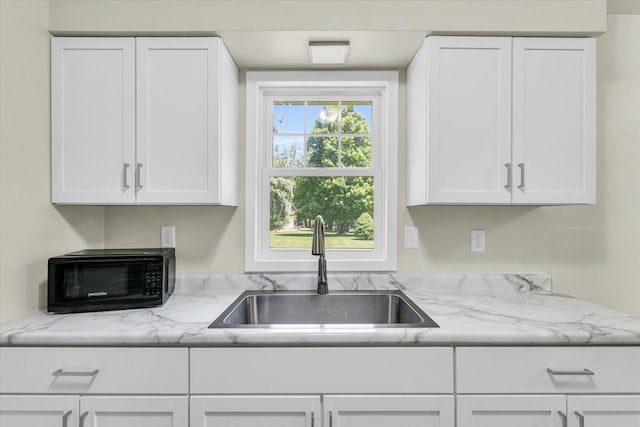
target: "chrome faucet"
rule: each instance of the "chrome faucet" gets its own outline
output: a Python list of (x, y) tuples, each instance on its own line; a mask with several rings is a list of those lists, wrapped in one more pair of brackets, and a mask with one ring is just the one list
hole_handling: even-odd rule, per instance
[(319, 214), (315, 219), (311, 255), (317, 255), (320, 257), (318, 261), (318, 277), (317, 294), (328, 294), (327, 275), (325, 253), (324, 219)]

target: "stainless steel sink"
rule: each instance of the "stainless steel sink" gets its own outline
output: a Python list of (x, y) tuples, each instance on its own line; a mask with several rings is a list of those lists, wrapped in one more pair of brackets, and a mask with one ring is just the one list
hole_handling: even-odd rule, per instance
[(323, 295), (306, 291), (246, 291), (223, 312), (209, 327), (214, 328), (274, 328), (288, 326), (321, 326), (346, 325), (352, 327), (401, 327), (405, 328), (428, 327), (439, 327), (436, 323), (404, 294), (400, 291), (336, 291)]

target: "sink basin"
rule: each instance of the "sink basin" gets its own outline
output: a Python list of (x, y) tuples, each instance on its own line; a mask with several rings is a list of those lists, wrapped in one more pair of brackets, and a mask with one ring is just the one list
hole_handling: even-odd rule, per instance
[(439, 327), (433, 320), (400, 291), (336, 291), (323, 295), (306, 291), (246, 291), (223, 312), (209, 327), (214, 328), (274, 328), (288, 326), (321, 326), (344, 325), (352, 327), (402, 327), (406, 328), (423, 327)]

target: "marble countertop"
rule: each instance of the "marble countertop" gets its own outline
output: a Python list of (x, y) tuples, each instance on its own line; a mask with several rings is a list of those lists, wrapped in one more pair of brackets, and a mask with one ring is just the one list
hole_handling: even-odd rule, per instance
[(0, 327), (0, 345), (48, 346), (52, 345), (85, 346), (154, 346), (313, 345), (434, 345), (640, 345), (640, 318), (606, 308), (590, 302), (552, 292), (550, 276), (543, 274), (418, 275), (384, 274), (349, 274), (329, 276), (330, 290), (399, 289), (423, 309), (440, 327), (436, 328), (371, 328), (319, 327), (260, 329), (208, 329), (209, 325), (246, 289), (278, 290), (297, 289), (314, 289), (314, 275), (277, 275), (187, 276), (178, 278), (175, 292), (164, 306), (155, 308), (72, 314), (48, 314), (39, 310), (13, 319)]

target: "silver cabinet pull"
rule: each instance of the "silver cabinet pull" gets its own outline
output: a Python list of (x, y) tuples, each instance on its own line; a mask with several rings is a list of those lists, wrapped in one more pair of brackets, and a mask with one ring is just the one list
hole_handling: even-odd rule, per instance
[(525, 164), (523, 163), (519, 163), (518, 166), (520, 169), (520, 185), (518, 185), (518, 188), (522, 191), (524, 192), (525, 186)]
[(562, 420), (561, 426), (563, 427), (567, 427), (567, 416), (565, 412), (558, 410), (560, 411), (557, 411), (560, 416), (561, 416)]
[(314, 411), (311, 411), (311, 427), (315, 427), (315, 415)]
[(507, 168), (507, 183), (504, 187), (507, 191), (511, 192), (512, 186), (512, 164), (510, 163), (505, 163), (505, 167)]
[(578, 418), (579, 423), (579, 427), (584, 427), (584, 423), (585, 419), (584, 414), (578, 411), (574, 411), (575, 414)]
[(141, 163), (137, 163), (136, 166), (136, 184), (137, 188), (142, 188), (143, 186), (141, 180), (141, 169), (143, 166), (143, 164)]
[(79, 427), (83, 427), (84, 425), (84, 421), (86, 417), (87, 417), (89, 413), (87, 412), (85, 412), (81, 414), (79, 418)]
[(99, 373), (99, 369), (96, 369), (92, 371), (77, 372), (69, 371), (63, 371), (62, 369), (58, 369), (51, 374), (54, 376), (95, 376)]
[(72, 411), (71, 410), (67, 410), (62, 416), (62, 423), (63, 427), (67, 427), (68, 418), (72, 413)]
[(128, 183), (127, 169), (131, 166), (130, 165), (129, 163), (123, 163), (123, 188), (126, 189), (130, 188), (129, 184)]
[(558, 371), (548, 368), (547, 367), (547, 372), (552, 375), (567, 376), (581, 376), (583, 375), (588, 376), (592, 376), (596, 374), (591, 370), (586, 368), (580, 371)]

